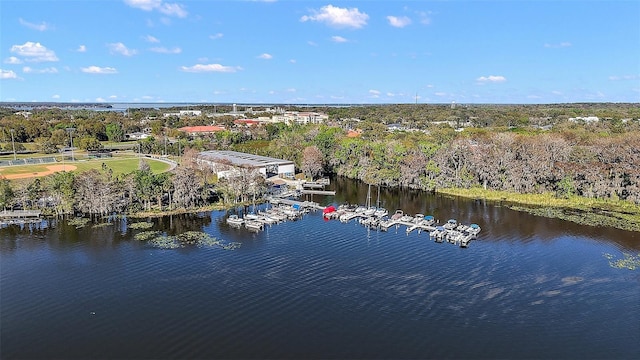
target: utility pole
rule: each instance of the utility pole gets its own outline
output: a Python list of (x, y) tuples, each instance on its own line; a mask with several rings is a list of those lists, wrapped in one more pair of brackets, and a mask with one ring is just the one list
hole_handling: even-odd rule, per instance
[(69, 132), (70, 136), (70, 145), (72, 160), (73, 161), (75, 160), (74, 156), (73, 145), (73, 139), (72, 135), (75, 130), (75, 128), (74, 128), (68, 127), (70, 128), (66, 128), (67, 132)]
[(17, 160), (16, 155), (15, 145), (14, 140), (14, 134), (15, 130), (14, 129), (10, 129), (12, 142), (13, 153), (14, 155), (14, 161), (16, 161)]

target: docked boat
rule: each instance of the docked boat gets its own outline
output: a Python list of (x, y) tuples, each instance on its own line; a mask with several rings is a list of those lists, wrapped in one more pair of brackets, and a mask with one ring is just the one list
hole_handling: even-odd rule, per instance
[(466, 231), (470, 234), (471, 234), (473, 238), (476, 238), (478, 234), (481, 230), (480, 226), (478, 224), (472, 223), (474, 224), (469, 225), (469, 227)]
[(449, 219), (446, 224), (443, 225), (443, 227), (447, 230), (454, 230), (458, 225), (457, 220), (453, 219)]
[(373, 215), (379, 218), (381, 218), (387, 215), (388, 215), (388, 211), (386, 209), (382, 208), (377, 208), (374, 213)]
[(237, 215), (236, 214), (232, 214), (227, 218), (226, 222), (231, 225), (239, 226), (243, 225), (245, 221)]
[(246, 220), (245, 222), (245, 226), (247, 229), (256, 230), (261, 230), (264, 228), (264, 224), (262, 222), (255, 220)]
[(435, 222), (435, 220), (433, 216), (429, 215), (425, 216), (424, 215), (423, 223), (424, 225), (429, 226), (433, 225)]
[(404, 212), (403, 211), (398, 209), (399, 210), (396, 210), (394, 214), (391, 216), (391, 220), (399, 220), (404, 216)]

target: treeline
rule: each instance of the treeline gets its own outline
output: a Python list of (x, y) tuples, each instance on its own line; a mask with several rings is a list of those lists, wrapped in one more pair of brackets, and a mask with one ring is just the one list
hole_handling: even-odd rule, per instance
[(58, 172), (44, 177), (15, 182), (0, 178), (0, 209), (37, 209), (51, 215), (62, 216), (72, 214), (98, 216), (105, 216), (117, 213), (128, 213), (184, 209), (188, 210), (218, 202), (236, 204), (254, 199), (260, 199), (267, 190), (265, 180), (257, 170), (242, 169), (228, 179), (216, 180), (210, 168), (198, 166), (196, 159), (197, 150), (187, 149), (181, 163), (173, 172), (153, 173), (144, 159), (140, 160), (139, 169), (130, 173), (114, 176), (110, 168), (104, 163), (101, 170), (92, 170), (81, 172)]
[[(363, 180), (367, 183), (430, 190), (446, 187), (477, 187), (526, 193), (552, 192), (559, 197), (579, 196), (602, 199), (620, 199), (640, 204), (640, 107), (634, 104), (482, 105), (403, 105), (312, 108), (330, 113), (330, 125), (287, 126), (280, 124), (252, 127), (231, 127), (231, 119), (223, 118), (219, 121), (230, 123), (227, 130), (195, 139), (187, 139), (176, 127), (211, 122), (210, 118), (155, 118), (157, 110), (138, 109), (127, 116), (117, 113), (89, 111), (38, 110), (27, 122), (21, 115), (7, 114), (0, 120), (0, 135), (3, 141), (11, 141), (11, 135), (22, 141), (49, 139), (49, 143), (64, 144), (69, 139), (68, 128), (73, 127), (74, 144), (80, 144), (83, 139), (120, 141), (125, 133), (149, 127), (156, 136), (137, 142), (142, 153), (182, 154), (188, 148), (194, 149), (183, 156), (191, 159), (195, 150), (230, 149), (296, 161), (299, 169), (310, 178), (332, 174)], [(107, 170), (86, 175), (62, 173), (56, 181), (46, 178), (36, 183), (5, 191), (0, 206), (40, 206), (38, 199), (56, 199), (54, 206), (57, 212), (77, 211), (100, 214), (115, 211), (183, 206), (198, 206), (220, 200), (231, 203), (248, 201), (264, 192), (265, 187), (253, 173), (242, 170), (235, 179), (219, 181), (209, 172), (194, 165), (194, 160), (185, 160), (173, 174), (152, 174), (143, 170), (123, 177), (110, 176)], [(432, 124), (431, 121), (457, 119), (478, 121), (478, 127), (468, 127), (460, 132), (447, 124)], [(416, 123), (418, 131), (390, 132), (384, 124), (399, 120)], [(591, 124), (566, 120), (575, 116), (597, 116), (602, 120)], [(65, 176), (72, 177), (73, 194), (64, 195), (60, 184)], [(361, 136), (352, 138), (346, 136), (346, 128), (358, 129)], [(550, 131), (544, 131), (529, 125), (542, 125), (546, 122), (554, 123)], [(100, 195), (110, 199), (98, 197), (97, 187), (113, 190)], [(3, 181), (3, 189), (17, 186)]]
[(460, 132), (443, 128), (426, 133), (420, 132), (388, 133), (374, 127), (362, 133), (361, 137), (349, 138), (329, 127), (310, 127), (284, 132), (262, 150), (265, 155), (295, 160), (302, 171), (309, 176), (319, 176), (323, 173), (333, 173), (378, 185), (407, 187), (425, 190), (454, 187), (464, 188), (479, 187), (523, 193), (537, 193), (552, 192), (559, 197), (581, 196), (590, 198), (627, 200), (640, 205), (640, 131), (614, 133), (604, 124), (586, 125), (568, 124), (551, 132), (534, 131), (470, 129)]

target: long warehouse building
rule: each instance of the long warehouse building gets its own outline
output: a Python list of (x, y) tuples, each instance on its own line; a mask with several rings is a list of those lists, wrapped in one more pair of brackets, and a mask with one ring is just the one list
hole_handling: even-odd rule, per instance
[(281, 177), (292, 177), (295, 173), (295, 165), (293, 161), (279, 159), (252, 154), (233, 151), (225, 151), (213, 150), (209, 151), (200, 152), (198, 156), (198, 163), (210, 165), (219, 178), (225, 177), (231, 172), (238, 168), (246, 168), (258, 170), (263, 176), (268, 177), (277, 175)]

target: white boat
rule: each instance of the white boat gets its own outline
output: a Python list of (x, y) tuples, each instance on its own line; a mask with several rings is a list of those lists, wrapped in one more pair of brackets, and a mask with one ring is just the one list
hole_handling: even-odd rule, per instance
[(458, 226), (457, 221), (458, 220), (453, 219), (449, 219), (446, 224), (443, 225), (444, 228), (448, 230), (452, 230), (456, 228)]
[(381, 218), (387, 215), (388, 215), (388, 211), (386, 209), (382, 208), (377, 208), (375, 212), (374, 211), (374, 216)]
[(427, 226), (430, 226), (434, 224), (435, 222), (435, 220), (433, 216), (429, 215), (425, 216), (424, 217), (423, 224)]
[(478, 234), (481, 230), (480, 226), (476, 224), (471, 224), (467, 230), (466, 231), (470, 234), (471, 234), (473, 238), (476, 238)]
[(245, 226), (247, 229), (256, 230), (261, 230), (264, 228), (264, 224), (262, 222), (255, 220), (249, 220), (245, 221)]
[(254, 213), (244, 214), (244, 219), (249, 220), (258, 220), (259, 218), (260, 217), (256, 214)]
[(237, 216), (236, 214), (233, 214), (229, 216), (226, 221), (228, 224), (233, 225), (239, 226), (243, 224), (244, 224), (245, 220)]
[(396, 210), (394, 214), (391, 216), (391, 220), (400, 220), (404, 215), (403, 211), (401, 210)]

